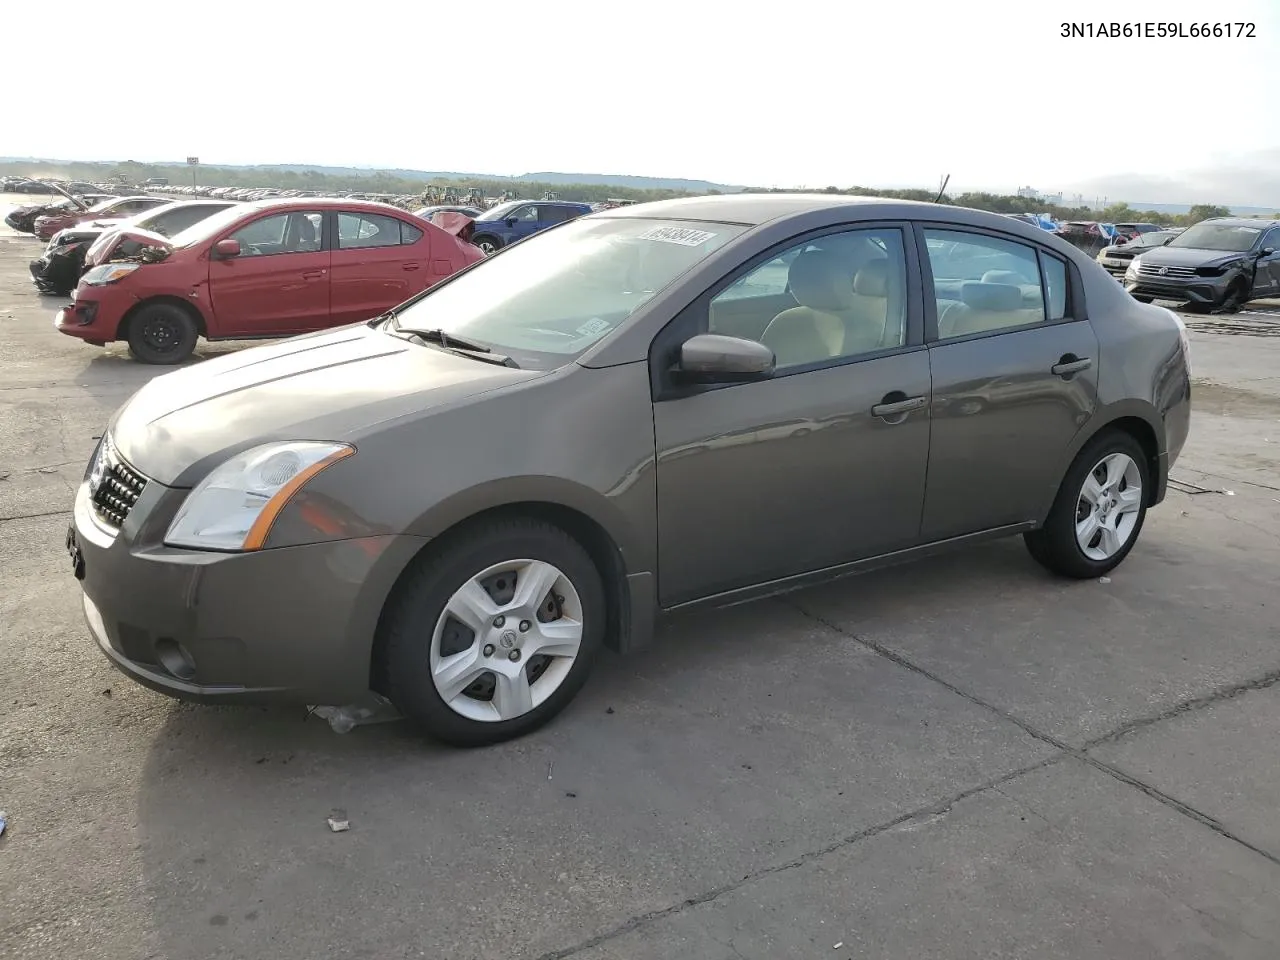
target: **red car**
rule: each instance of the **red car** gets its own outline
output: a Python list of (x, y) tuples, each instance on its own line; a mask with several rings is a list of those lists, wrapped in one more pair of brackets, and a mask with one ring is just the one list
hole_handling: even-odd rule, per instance
[(37, 217), (34, 224), (34, 232), (41, 240), (50, 240), (59, 230), (76, 226), (84, 222), (102, 219), (125, 219), (174, 201), (167, 198), (144, 196), (114, 198), (97, 203), (86, 210), (73, 210)]
[(295, 198), (237, 204), (168, 239), (136, 228), (120, 231), (120, 241), (92, 251), (70, 305), (59, 312), (54, 323), (59, 331), (98, 346), (125, 339), (135, 360), (170, 365), (190, 356), (200, 335), (210, 340), (284, 337), (372, 319), (484, 256), (480, 250), (452, 233), (396, 207), (374, 202), (337, 199)]

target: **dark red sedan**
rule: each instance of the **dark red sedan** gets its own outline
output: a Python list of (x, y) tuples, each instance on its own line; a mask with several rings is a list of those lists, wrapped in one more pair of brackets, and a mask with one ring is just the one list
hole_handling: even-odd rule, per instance
[(91, 252), (71, 305), (59, 312), (54, 323), (59, 331), (98, 346), (117, 340), (127, 341), (135, 360), (168, 365), (188, 358), (201, 335), (210, 340), (284, 337), (372, 319), (484, 256), (478, 248), (433, 224), (388, 204), (344, 199), (296, 198), (240, 203), (208, 218), (169, 239), (140, 229), (123, 230), (118, 241)]
[(173, 199), (151, 196), (116, 197), (98, 203), (85, 210), (73, 210), (40, 216), (35, 220), (34, 231), (41, 240), (49, 240), (60, 230), (70, 228), (89, 221), (108, 219), (126, 219), (167, 204), (173, 203)]

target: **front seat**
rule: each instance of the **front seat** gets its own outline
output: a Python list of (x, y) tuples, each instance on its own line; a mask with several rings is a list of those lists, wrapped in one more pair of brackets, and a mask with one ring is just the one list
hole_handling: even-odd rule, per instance
[(773, 349), (779, 366), (809, 363), (841, 355), (844, 343), (844, 324), (842, 316), (854, 302), (852, 280), (835, 254), (821, 250), (809, 250), (801, 253), (790, 265), (788, 276), (790, 292), (799, 305), (780, 312), (768, 324), (761, 337), (762, 342)]
[(295, 235), (292, 246), (292, 252), (311, 252), (319, 249), (319, 243), (315, 228), (310, 218), (304, 215), (298, 215), (294, 222)]

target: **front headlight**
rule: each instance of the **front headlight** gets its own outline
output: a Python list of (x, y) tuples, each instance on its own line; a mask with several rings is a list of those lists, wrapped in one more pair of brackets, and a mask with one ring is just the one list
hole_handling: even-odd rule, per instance
[(81, 282), (93, 286), (100, 286), (116, 282), (138, 269), (141, 264), (133, 263), (114, 263), (101, 265), (93, 268), (86, 272), (81, 278)]
[(1130, 262), (1126, 270), (1126, 279), (1137, 279), (1140, 261), (1140, 256), (1135, 256)]
[(230, 459), (214, 470), (189, 493), (174, 518), (165, 537), (165, 544), (172, 546), (231, 551), (261, 549), (277, 516), (294, 494), (323, 469), (355, 453), (355, 448), (346, 444), (303, 441), (266, 444), (250, 449)]

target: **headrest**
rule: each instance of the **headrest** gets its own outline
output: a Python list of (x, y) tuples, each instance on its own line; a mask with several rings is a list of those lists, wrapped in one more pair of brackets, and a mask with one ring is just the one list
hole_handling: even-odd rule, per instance
[(889, 271), (887, 258), (878, 258), (868, 262), (856, 273), (853, 283), (853, 289), (855, 293), (862, 296), (884, 298), (888, 296), (888, 275)]
[(1021, 287), (1010, 284), (967, 281), (961, 286), (961, 301), (973, 309), (997, 312), (1005, 312), (1016, 311), (1022, 307), (1023, 297)]
[(853, 286), (850, 276), (839, 257), (826, 250), (809, 250), (801, 253), (791, 264), (788, 277), (791, 293), (799, 304), (814, 310), (831, 311), (847, 310), (853, 303)]
[(982, 276), (981, 281), (985, 283), (1003, 284), (1019, 286), (1030, 283), (1018, 273), (1007, 270), (989, 270)]

